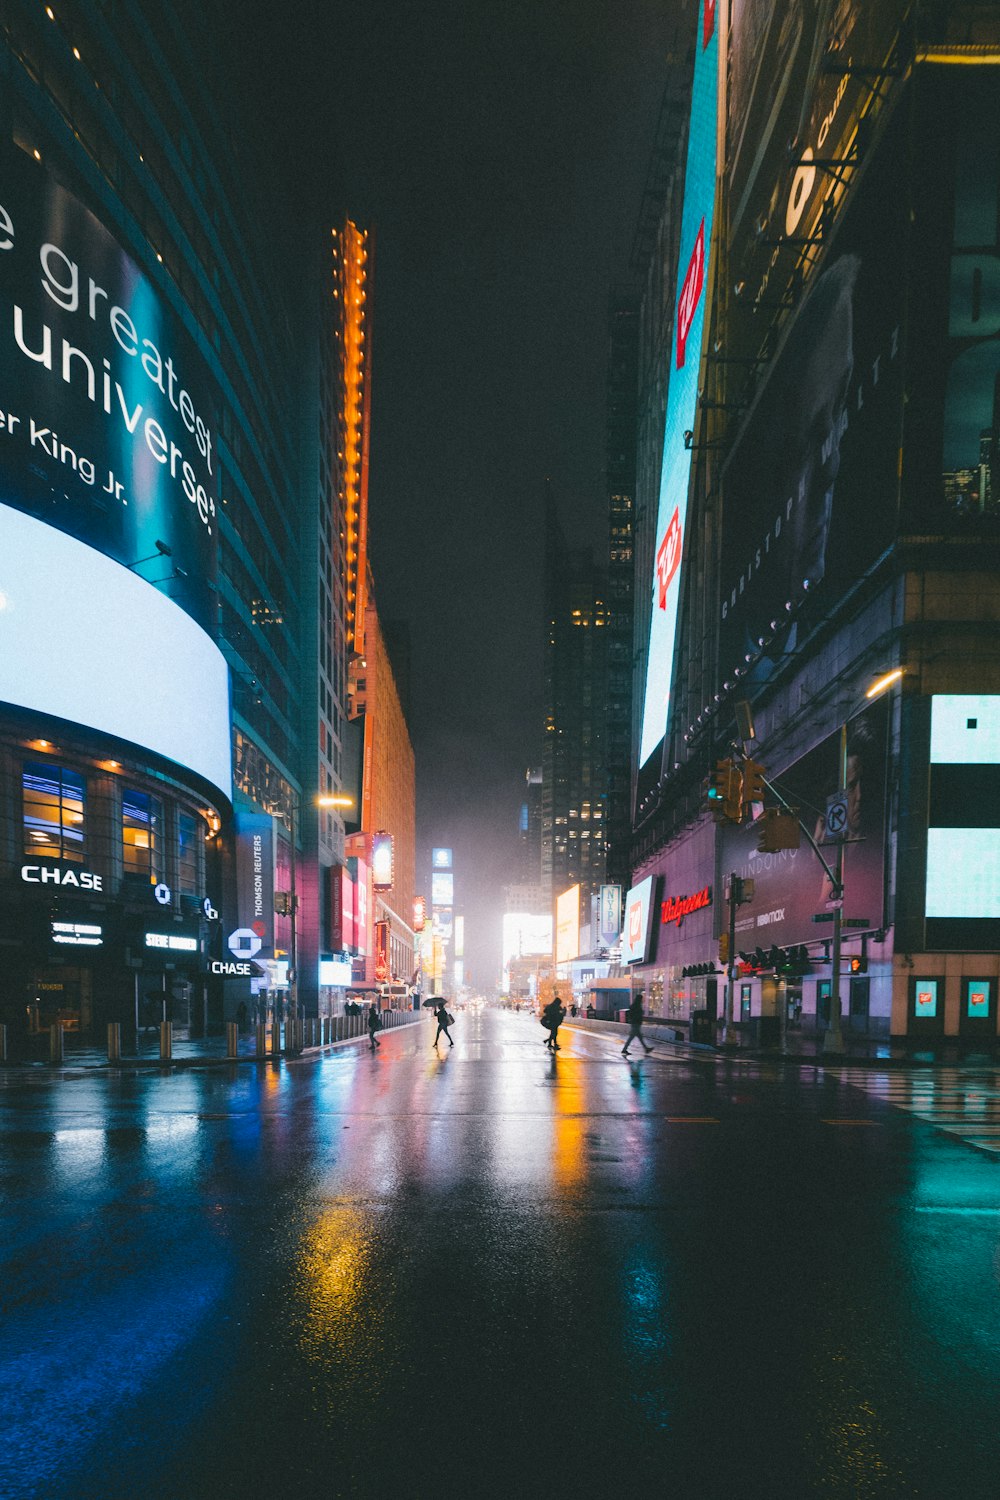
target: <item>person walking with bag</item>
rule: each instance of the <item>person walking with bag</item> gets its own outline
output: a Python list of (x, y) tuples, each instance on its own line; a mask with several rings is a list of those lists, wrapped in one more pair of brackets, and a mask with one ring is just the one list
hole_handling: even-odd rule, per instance
[(557, 1041), (558, 1031), (566, 1012), (557, 994), (543, 1010), (541, 1023), (549, 1032), (549, 1036), (543, 1044), (553, 1051), (561, 1049)]
[(381, 1018), (376, 1003), (372, 1002), (369, 1007), (367, 1018), (367, 1026), (370, 1043), (370, 1050), (375, 1051), (380, 1045), (375, 1032), (382, 1028)]
[(436, 1049), (442, 1032), (447, 1037), (450, 1045), (455, 1045), (448, 1030), (449, 1025), (453, 1023), (453, 1018), (447, 1011), (443, 1000), (434, 1011), (438, 1026), (433, 1045)]
[(626, 1012), (626, 1018), (629, 1024), (630, 1028), (625, 1044), (622, 1049), (622, 1055), (629, 1056), (629, 1046), (634, 1040), (638, 1040), (647, 1054), (654, 1049), (645, 1043), (642, 1033), (644, 1014), (641, 995), (637, 994)]

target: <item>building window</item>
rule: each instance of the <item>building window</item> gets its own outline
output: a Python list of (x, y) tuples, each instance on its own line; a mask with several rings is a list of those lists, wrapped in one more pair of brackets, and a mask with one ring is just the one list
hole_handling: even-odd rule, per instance
[(23, 766), (23, 817), (25, 854), (82, 863), (85, 856), (85, 804), (86, 786), (83, 778), (71, 770), (49, 764), (28, 762)]
[(178, 889), (181, 893), (196, 894), (198, 889), (198, 876), (197, 821), (195, 817), (183, 812), (178, 812)]
[(155, 885), (163, 876), (162, 836), (163, 824), (163, 813), (161, 800), (146, 793), (126, 787), (123, 791), (122, 824), (124, 874), (139, 877)]

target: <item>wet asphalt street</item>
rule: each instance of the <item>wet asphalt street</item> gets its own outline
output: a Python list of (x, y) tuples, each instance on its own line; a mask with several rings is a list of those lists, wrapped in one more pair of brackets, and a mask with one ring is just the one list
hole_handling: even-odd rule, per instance
[[(549, 1057), (534, 1018), (489, 1011), (459, 1015), (454, 1049), (433, 1053), (429, 1022), (384, 1035), (377, 1056), (358, 1046), (275, 1066), (55, 1078), (41, 1070), (8, 1070), (0, 1094), (0, 1306), (0, 1494), (7, 1500), (201, 1500), (208, 1497), (467, 1496), (865, 1497), (1000, 1496), (1000, 1158), (847, 1074), (657, 1053), (627, 1062), (609, 1037), (564, 1029), (559, 1057)], [(997, 1075), (951, 1072), (948, 1109), (1000, 1124)]]

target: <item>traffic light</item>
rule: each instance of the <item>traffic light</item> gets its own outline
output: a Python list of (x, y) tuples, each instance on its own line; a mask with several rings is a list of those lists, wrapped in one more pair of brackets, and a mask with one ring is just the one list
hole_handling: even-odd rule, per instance
[(766, 808), (758, 824), (758, 852), (771, 853), (786, 849), (798, 849), (800, 841), (800, 828), (798, 820), (794, 815), (778, 808)]
[(720, 964), (724, 965), (728, 964), (730, 955), (729, 946), (729, 936), (727, 932), (720, 935), (718, 942), (718, 956)]
[(706, 784), (706, 796), (709, 808), (718, 822), (725, 821), (740, 822), (742, 814), (742, 774), (738, 765), (731, 758), (717, 760)]
[(765, 769), (763, 765), (747, 758), (743, 764), (743, 799), (746, 804), (763, 803), (765, 796)]

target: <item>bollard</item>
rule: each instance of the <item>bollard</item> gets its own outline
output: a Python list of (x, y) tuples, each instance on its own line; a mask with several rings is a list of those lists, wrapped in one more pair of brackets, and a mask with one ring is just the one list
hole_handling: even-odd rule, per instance
[(281, 1023), (276, 1020), (271, 1023), (271, 1055), (275, 1058), (279, 1057), (281, 1052)]
[(258, 1060), (265, 1059), (267, 1052), (267, 1028), (266, 1023), (257, 1023), (255, 1030), (256, 1040), (255, 1055)]
[(228, 1021), (226, 1024), (227, 1048), (227, 1058), (233, 1059), (237, 1057), (238, 1053), (238, 1024), (234, 1021)]
[(0, 1023), (0, 1063), (6, 1063), (7, 1059), (7, 1027), (6, 1023)]
[(121, 1058), (121, 1022), (108, 1022), (107, 1027), (107, 1056), (109, 1062), (119, 1062)]
[(63, 1032), (61, 1020), (55, 1020), (49, 1028), (49, 1059), (51, 1063), (61, 1063), (63, 1059)]
[(168, 1021), (162, 1021), (159, 1026), (159, 1054), (161, 1063), (172, 1060), (172, 1023)]

